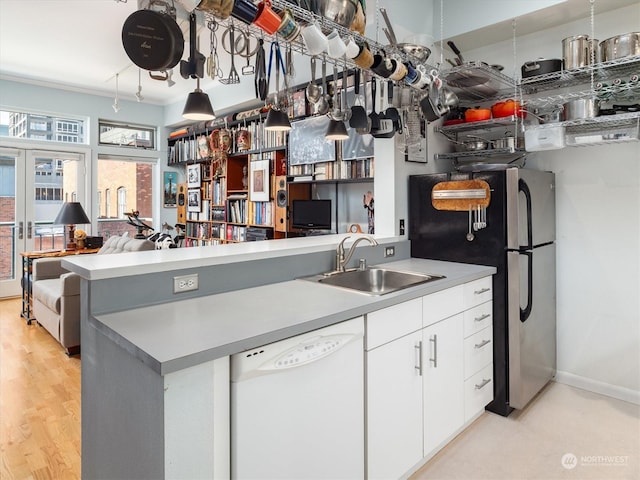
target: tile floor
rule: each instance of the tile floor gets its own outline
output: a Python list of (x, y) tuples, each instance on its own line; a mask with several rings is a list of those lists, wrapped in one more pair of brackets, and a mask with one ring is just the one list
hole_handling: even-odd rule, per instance
[(591, 479), (606, 480), (623, 479), (640, 480), (640, 406), (565, 385), (551, 382), (524, 411), (515, 411), (507, 418), (485, 412), (475, 423), (435, 456), (410, 479), (415, 480), (458, 479), (489, 480), (520, 480)]

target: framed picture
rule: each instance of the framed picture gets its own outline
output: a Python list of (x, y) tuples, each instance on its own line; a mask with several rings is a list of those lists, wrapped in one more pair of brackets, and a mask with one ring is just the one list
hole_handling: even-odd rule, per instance
[(198, 187), (198, 189), (188, 189), (187, 212), (201, 212), (201, 191)]
[(293, 93), (292, 98), (293, 96), (293, 108), (292, 117), (297, 118), (307, 116), (307, 105), (306, 94), (304, 90)]
[(254, 161), (250, 162), (250, 173), (249, 177), (250, 181), (250, 194), (249, 199), (252, 201), (269, 201), (269, 160), (261, 160), (259, 161)]
[(188, 188), (193, 188), (201, 186), (201, 164), (193, 164), (187, 166), (187, 184)]
[(163, 172), (163, 206), (172, 208), (177, 206), (177, 179), (178, 175), (177, 172)]

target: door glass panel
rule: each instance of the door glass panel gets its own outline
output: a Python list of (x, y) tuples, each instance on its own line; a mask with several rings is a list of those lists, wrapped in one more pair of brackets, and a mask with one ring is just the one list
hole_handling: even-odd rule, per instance
[(97, 183), (97, 195), (101, 200), (97, 202), (98, 212), (98, 235), (104, 238), (114, 235), (121, 235), (127, 232), (131, 236), (135, 236), (137, 229), (127, 223), (127, 214), (138, 210), (140, 220), (149, 225), (153, 225), (152, 210), (152, 201), (153, 197), (152, 184), (154, 163), (132, 160), (98, 159)]
[(16, 158), (11, 155), (0, 154), (0, 280), (12, 280), (15, 276), (15, 238), (14, 233), (16, 214)]
[(64, 230), (64, 225), (52, 225), (64, 202), (77, 201), (79, 186), (83, 183), (79, 177), (79, 156), (74, 154), (70, 155), (65, 153), (47, 152), (36, 152), (34, 159), (34, 186), (33, 195), (35, 218), (35, 228), (34, 235), (35, 249), (39, 250), (54, 249), (63, 249), (65, 245)]

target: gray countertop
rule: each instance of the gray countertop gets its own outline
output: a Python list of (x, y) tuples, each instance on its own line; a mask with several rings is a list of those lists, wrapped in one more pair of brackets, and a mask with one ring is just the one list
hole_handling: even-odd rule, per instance
[(415, 298), (494, 274), (496, 270), (492, 267), (411, 258), (384, 264), (388, 268), (411, 272), (444, 275), (446, 278), (380, 296), (370, 296), (304, 280), (294, 280), (219, 294), (100, 315), (89, 319), (90, 323), (117, 344), (162, 375), (320, 328)]

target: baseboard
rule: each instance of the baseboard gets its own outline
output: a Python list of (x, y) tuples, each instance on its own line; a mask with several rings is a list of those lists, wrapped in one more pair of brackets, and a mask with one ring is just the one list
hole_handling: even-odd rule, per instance
[(557, 371), (555, 378), (556, 382), (568, 385), (628, 402), (638, 405), (640, 405), (640, 392), (630, 389), (610, 384), (585, 377), (580, 376), (567, 372)]

